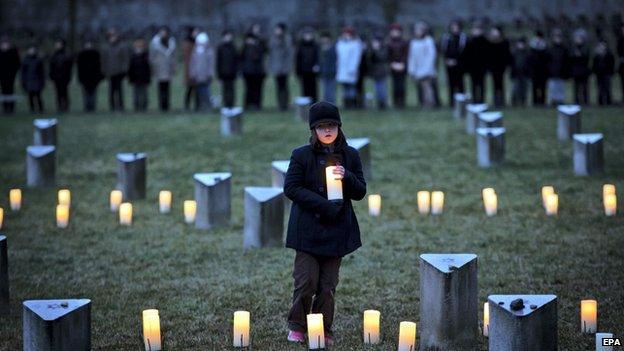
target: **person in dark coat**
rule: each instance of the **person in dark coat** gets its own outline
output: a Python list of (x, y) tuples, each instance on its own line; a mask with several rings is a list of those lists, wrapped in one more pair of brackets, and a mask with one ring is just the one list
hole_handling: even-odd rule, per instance
[(67, 112), (69, 108), (69, 99), (68, 86), (72, 78), (73, 59), (73, 55), (67, 52), (65, 39), (57, 39), (54, 44), (54, 52), (49, 61), (49, 76), (55, 87), (57, 107), (58, 112)]
[(76, 62), (77, 66), (78, 79), (83, 88), (84, 112), (91, 112), (95, 111), (96, 107), (97, 86), (104, 77), (101, 71), (101, 62), (99, 50), (95, 49), (92, 41), (88, 40), (84, 43), (82, 50), (78, 53)]
[(377, 104), (378, 109), (383, 110), (387, 107), (387, 79), (389, 68), (389, 55), (387, 46), (383, 42), (382, 37), (375, 37), (371, 42), (371, 47), (368, 53), (368, 60), (369, 74), (374, 81)]
[(192, 52), (194, 48), (196, 36), (199, 34), (199, 28), (193, 26), (187, 27), (187, 32), (185, 37), (182, 43), (182, 48), (184, 67), (184, 83), (186, 87), (184, 101), (184, 107), (185, 111), (190, 111), (190, 107), (193, 96), (196, 96), (195, 90), (196, 88), (194, 83), (190, 81), (189, 76), (189, 64)]
[(147, 111), (148, 99), (147, 89), (151, 81), (151, 70), (146, 41), (142, 38), (137, 38), (133, 43), (133, 52), (131, 56), (128, 72), (129, 81), (133, 87), (133, 101), (135, 111)]
[(285, 111), (288, 109), (290, 96), (289, 87), (289, 77), (292, 72), (293, 66), (293, 47), (291, 38), (287, 31), (287, 27), (285, 23), (279, 23), (274, 27), (274, 32), (269, 41), (268, 62), (268, 73), (274, 76), (276, 89), (277, 105), (280, 111)]
[(130, 49), (121, 39), (117, 28), (110, 28), (107, 32), (107, 41), (101, 49), (101, 71), (109, 80), (109, 104), (111, 111), (124, 111), (123, 81), (127, 74), (130, 56)]
[(221, 42), (218, 46), (217, 51), (216, 64), (217, 76), (222, 84), (223, 106), (230, 108), (234, 106), (235, 102), (235, 81), (238, 71), (238, 57), (237, 50), (234, 44), (233, 38), (233, 33), (226, 29), (222, 34)]
[(529, 41), (530, 51), (531, 83), (532, 83), (532, 97), (533, 105), (538, 106), (542, 106), (545, 104), (546, 96), (546, 84), (548, 77), (548, 60), (547, 45), (542, 32), (538, 30), (535, 33), (534, 37)]
[(16, 47), (12, 45), (8, 37), (4, 36), (0, 39), (0, 91), (5, 99), (3, 102), (3, 113), (13, 113), (15, 110), (14, 91), (15, 93), (15, 80), (21, 64), (19, 53)]
[(511, 54), (508, 40), (504, 36), (501, 28), (496, 26), (491, 28), (489, 35), (489, 45), (487, 53), (488, 68), (492, 76), (494, 92), (494, 107), (501, 107), (505, 106), (504, 74), (511, 61)]
[(620, 78), (621, 87), (622, 101), (624, 104), (624, 25), (619, 25), (619, 31), (617, 34), (617, 61), (618, 71)]
[(556, 106), (565, 102), (566, 99), (565, 84), (570, 75), (569, 55), (567, 46), (564, 42), (563, 34), (560, 29), (554, 29), (552, 36), (552, 41), (550, 46), (547, 50), (548, 66), (548, 88), (547, 86), (549, 104)]
[(43, 59), (39, 55), (38, 49), (36, 45), (30, 45), (27, 49), (27, 53), (21, 65), (21, 82), (23, 89), (28, 95), (30, 110), (32, 112), (44, 112), (44, 107), (43, 102), (41, 97), (41, 93), (44, 87), (46, 78), (45, 73), (45, 69)]
[(589, 102), (588, 81), (591, 71), (589, 63), (590, 59), (590, 50), (586, 38), (586, 32), (582, 28), (573, 33), (573, 44), (570, 51), (570, 57), (571, 75), (574, 81), (574, 99), (576, 104), (587, 105)]
[[(327, 102), (318, 102), (311, 106), (309, 112), (309, 123), (311, 131), (310, 144), (294, 149), (284, 183), (284, 193), (292, 202), (286, 242), (286, 247), (296, 250), (293, 273), (294, 283), (293, 301), (288, 316), (289, 333), (288, 340), (295, 342), (305, 342), (306, 315), (310, 313), (322, 313), (325, 333), (325, 340), (327, 347), (333, 345), (332, 325), (334, 317), (335, 294), (339, 276), (339, 270), (342, 257), (358, 249), (361, 245), (359, 226), (351, 201), (363, 199), (366, 193), (366, 183), (363, 175), (361, 161), (357, 150), (347, 144), (341, 125), (340, 115), (337, 106)], [(335, 166), (332, 176), (342, 180), (342, 200), (328, 200), (325, 170), (327, 166)]]
[(323, 88), (323, 100), (332, 103), (336, 103), (336, 84), (337, 62), (336, 46), (328, 32), (323, 32), (320, 37), (319, 75), (320, 76)]
[(449, 105), (454, 106), (454, 95), (457, 93), (464, 93), (464, 67), (462, 67), (462, 57), (467, 42), (467, 38), (466, 34), (462, 32), (461, 22), (457, 20), (454, 20), (450, 23), (448, 32), (443, 35), (440, 43), (441, 51), (443, 57), (447, 75), (449, 100)]
[(528, 84), (531, 72), (530, 61), (530, 53), (526, 43), (526, 39), (523, 37), (516, 41), (512, 52), (510, 65), (511, 67), (512, 91), (512, 105), (524, 107), (526, 105)]
[(317, 75), (319, 71), (319, 47), (314, 38), (314, 31), (310, 28), (306, 28), (303, 32), (302, 37), (297, 46), (296, 53), (296, 73), (300, 80), (301, 86), (302, 96), (307, 96), (312, 98), (312, 102), (316, 102), (318, 98), (317, 91)]
[(369, 49), (367, 41), (363, 35), (362, 40), (362, 51), (360, 60), (360, 64), (358, 68), (357, 80), (355, 85), (356, 89), (356, 93), (355, 108), (364, 108), (366, 101), (366, 92), (365, 85), (366, 77), (368, 74), (368, 63), (366, 59)]
[(265, 77), (265, 70), (264, 63), (266, 55), (266, 47), (259, 37), (258, 37), (250, 31), (246, 36), (240, 57), (240, 67), (245, 83), (245, 109), (252, 110), (257, 110), (261, 109), (262, 103), (262, 87)]
[(613, 55), (609, 49), (605, 40), (599, 42), (595, 49), (595, 54), (593, 58), (592, 69), (593, 73), (596, 75), (597, 91), (598, 92), (597, 99), (599, 105), (609, 105), (612, 103), (611, 84), (611, 79), (614, 72), (614, 67), (615, 63)]
[(393, 108), (401, 109), (405, 107), (405, 92), (407, 69), (407, 59), (409, 48), (409, 43), (403, 36), (403, 27), (399, 24), (396, 23), (391, 25), (388, 43), (388, 51), (390, 66), (390, 71), (392, 79), (392, 86)]
[(471, 89), (472, 101), (476, 103), (483, 103), (485, 98), (484, 85), (484, 81), (487, 68), (487, 61), (484, 57), (484, 53), (486, 53), (489, 46), (488, 41), (484, 35), (484, 31), (482, 25), (479, 23), (475, 23), (471, 30), (471, 36), (466, 45), (460, 61), (463, 61), (466, 72), (470, 75), (471, 81)]

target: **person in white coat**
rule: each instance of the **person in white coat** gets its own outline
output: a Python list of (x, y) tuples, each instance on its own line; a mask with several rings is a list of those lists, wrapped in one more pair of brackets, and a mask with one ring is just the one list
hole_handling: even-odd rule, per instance
[(435, 81), (437, 77), (436, 60), (437, 53), (435, 43), (433, 39), (428, 33), (427, 25), (423, 22), (418, 22), (414, 27), (414, 37), (410, 42), (408, 57), (408, 74), (413, 78), (416, 83), (419, 103), (423, 107), (432, 107), (436, 105), (435, 88)]
[(153, 38), (150, 44), (149, 51), (149, 58), (153, 76), (158, 83), (158, 93), (160, 109), (165, 112), (169, 109), (170, 91), (170, 83), (175, 73), (176, 59), (175, 55), (176, 49), (176, 43), (174, 38), (170, 36), (170, 32), (168, 27), (162, 27), (159, 31)]
[(356, 104), (356, 99), (357, 95), (356, 86), (360, 62), (362, 57), (363, 45), (362, 41), (356, 37), (354, 27), (347, 27), (343, 30), (343, 34), (336, 44), (337, 64), (336, 81), (343, 86), (344, 108), (354, 108)]
[(195, 109), (202, 112), (211, 106), (210, 96), (211, 98), (210, 89), (211, 81), (214, 76), (215, 68), (215, 62), (214, 51), (209, 42), (209, 38), (206, 32), (201, 32), (196, 36), (193, 50), (190, 57), (188, 74), (189, 80), (196, 88), (196, 102)]

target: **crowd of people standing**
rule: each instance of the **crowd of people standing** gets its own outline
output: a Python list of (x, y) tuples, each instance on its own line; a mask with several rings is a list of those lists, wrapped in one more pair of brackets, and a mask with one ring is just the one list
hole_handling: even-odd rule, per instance
[(336, 103), (337, 89), (342, 89), (343, 105), (347, 110), (365, 106), (365, 80), (372, 79), (376, 104), (379, 109), (406, 107), (406, 85), (414, 81), (419, 106), (429, 108), (441, 106), (438, 77), (440, 66), (445, 73), (449, 104), (453, 103), (454, 93), (469, 92), (474, 102), (485, 102), (487, 81), (490, 76), (493, 89), (493, 105), (500, 107), (507, 105), (506, 76), (511, 78), (511, 106), (526, 106), (529, 102), (536, 106), (569, 102), (566, 98), (566, 82), (573, 82), (573, 103), (589, 104), (590, 77), (595, 74), (597, 101), (600, 105), (612, 104), (612, 77), (618, 72), (624, 93), (624, 26), (618, 27), (616, 52), (611, 50), (607, 40), (603, 36), (591, 41), (589, 32), (582, 28), (566, 32), (555, 27), (546, 34), (537, 29), (530, 38), (519, 36), (508, 40), (501, 26), (486, 27), (481, 21), (474, 21), (466, 32), (461, 21), (452, 21), (438, 41), (434, 39), (430, 26), (424, 22), (417, 22), (408, 35), (401, 24), (392, 24), (387, 33), (379, 33), (364, 40), (353, 27), (345, 27), (335, 42), (329, 32), (318, 32), (310, 27), (304, 27), (294, 41), (285, 23), (275, 25), (270, 36), (265, 39), (260, 25), (254, 23), (244, 35), (240, 48), (233, 31), (224, 30), (216, 44), (211, 41), (207, 32), (197, 28), (191, 28), (179, 46), (168, 27), (163, 27), (147, 42), (143, 36), (134, 38), (129, 46), (116, 28), (109, 29), (101, 46), (93, 40), (85, 40), (76, 56), (69, 51), (65, 41), (59, 38), (54, 41), (53, 52), (49, 57), (40, 53), (38, 45), (31, 43), (21, 53), (6, 35), (0, 39), (0, 78), (4, 114), (15, 111), (15, 83), (17, 76), (32, 112), (44, 112), (44, 105), (41, 94), (48, 77), (53, 84), (58, 112), (68, 111), (70, 104), (68, 89), (73, 77), (74, 65), (82, 89), (85, 111), (96, 111), (98, 85), (108, 79), (109, 106), (112, 111), (124, 111), (124, 81), (126, 77), (133, 88), (133, 106), (136, 111), (146, 111), (148, 104), (148, 88), (154, 82), (157, 88), (158, 104), (161, 111), (169, 111), (172, 81), (181, 60), (185, 87), (184, 109), (204, 110), (212, 107), (211, 86), (214, 79), (221, 83), (222, 106), (236, 106), (236, 80), (241, 76), (244, 83), (244, 107), (249, 110), (262, 109), (264, 81), (271, 75), (275, 81), (277, 106), (281, 110), (287, 110), (290, 102), (289, 79), (294, 73), (300, 84), (299, 95)]

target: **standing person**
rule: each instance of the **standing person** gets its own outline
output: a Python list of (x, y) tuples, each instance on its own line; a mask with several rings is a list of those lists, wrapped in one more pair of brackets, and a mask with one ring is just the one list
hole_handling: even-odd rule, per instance
[(214, 76), (214, 64), (215, 66), (214, 50), (210, 44), (208, 35), (203, 31), (196, 36), (195, 47), (192, 53), (189, 65), (189, 79), (196, 87), (196, 110), (204, 111), (211, 107), (210, 95), (210, 87), (212, 79)]
[(283, 23), (278, 23), (275, 27), (269, 42), (268, 63), (268, 68), (269, 74), (273, 75), (275, 80), (276, 88), (277, 105), (280, 111), (287, 111), (289, 102), (289, 89), (288, 78), (292, 70), (293, 62), (293, 49), (290, 36), (286, 32), (286, 25)]
[(530, 55), (525, 38), (521, 36), (515, 43), (511, 58), (511, 65), (512, 93), (512, 106), (526, 107), (528, 83), (530, 79), (531, 68), (530, 67)]
[(42, 113), (44, 109), (41, 93), (45, 85), (45, 69), (43, 60), (39, 55), (38, 49), (36, 45), (33, 44), (28, 46), (26, 55), (21, 66), (21, 83), (23, 89), (28, 95), (30, 111), (34, 113), (37, 112)]
[(84, 42), (83, 49), (77, 54), (77, 66), (78, 80), (82, 86), (84, 107), (85, 112), (93, 112), (96, 108), (97, 87), (104, 76), (103, 75), (101, 69), (101, 60), (99, 51), (94, 46), (92, 40), (87, 40)]
[(446, 70), (448, 85), (448, 91), (449, 105), (454, 106), (454, 95), (457, 93), (464, 93), (464, 73), (461, 60), (467, 41), (467, 36), (462, 30), (462, 26), (460, 20), (453, 20), (449, 26), (448, 32), (443, 35), (440, 45), (442, 54), (444, 58), (444, 63)]
[(233, 32), (226, 30), (222, 32), (221, 42), (217, 49), (216, 65), (217, 69), (217, 76), (221, 81), (224, 107), (230, 108), (235, 105), (235, 82), (238, 71), (238, 53), (233, 40)]
[(365, 83), (366, 77), (369, 72), (367, 59), (368, 45), (365, 37), (361, 38), (362, 49), (360, 63), (358, 69), (357, 79), (356, 84), (356, 96), (355, 107), (360, 108), (364, 108), (366, 103), (366, 98)]
[(504, 74), (511, 60), (511, 54), (508, 40), (505, 38), (501, 28), (496, 26), (491, 28), (489, 35), (489, 45), (487, 53), (488, 68), (492, 76), (494, 91), (494, 107), (505, 107)]
[(587, 105), (589, 102), (588, 81), (591, 71), (589, 64), (590, 58), (590, 50), (586, 40), (587, 35), (586, 31), (582, 29), (577, 29), (573, 34), (573, 45), (570, 51), (570, 56), (571, 74), (574, 81), (574, 100), (576, 104)]
[(355, 37), (355, 29), (351, 27), (345, 27), (341, 37), (336, 44), (337, 62), (336, 81), (343, 86), (343, 92), (344, 108), (351, 109), (356, 107), (356, 100), (357, 96), (356, 85), (358, 78), (358, 73), (363, 50), (363, 45), (359, 38)]
[[(357, 220), (351, 201), (363, 199), (366, 193), (366, 184), (358, 151), (347, 144), (342, 125), (338, 108), (332, 104), (325, 102), (319, 102), (312, 105), (309, 112), (309, 123), (311, 132), (310, 143), (293, 150), (289, 166), (284, 183), (284, 193), (292, 202), (287, 234), (286, 247), (296, 250), (293, 270), (294, 286), (292, 305), (288, 315), (289, 334), (287, 339), (292, 342), (305, 342), (306, 324), (306, 315), (310, 313), (322, 313), (325, 333), (325, 345), (329, 347), (333, 345), (332, 325), (334, 318), (336, 289), (339, 278), (339, 270), (342, 258), (358, 249), (361, 245), (360, 233)], [(336, 166), (333, 175), (342, 182), (342, 200), (329, 201), (326, 192), (325, 169), (326, 165)]]
[(378, 110), (384, 110), (387, 105), (387, 79), (389, 68), (389, 55), (387, 46), (383, 43), (383, 39), (377, 35), (371, 42), (371, 47), (368, 54), (368, 65), (371, 77), (374, 79), (377, 104)]
[(592, 70), (596, 76), (597, 90), (597, 100), (599, 105), (611, 105), (612, 101), (611, 90), (611, 78), (614, 73), (614, 66), (615, 64), (613, 55), (609, 49), (606, 41), (602, 40), (596, 45), (595, 52), (593, 59)]
[(621, 87), (622, 101), (624, 104), (624, 24), (619, 26), (619, 31), (617, 34), (617, 61), (618, 71), (620, 78)]
[(434, 40), (431, 36), (427, 34), (427, 25), (423, 22), (417, 22), (414, 27), (414, 37), (410, 42), (408, 57), (408, 73), (413, 78), (416, 83), (419, 103), (421, 107), (434, 107), (436, 103), (434, 81), (437, 75), (436, 64), (436, 56), (437, 54)]
[(60, 38), (54, 41), (54, 52), (49, 61), (49, 76), (54, 84), (56, 94), (57, 110), (60, 113), (69, 111), (69, 99), (68, 86), (72, 79), (73, 55), (67, 52), (65, 40)]
[(260, 110), (262, 105), (262, 88), (265, 75), (264, 61), (266, 53), (263, 41), (250, 31), (246, 36), (244, 44), (242, 49), (240, 61), (241, 70), (245, 83), (245, 109), (252, 110)]
[(472, 101), (476, 103), (483, 103), (485, 99), (485, 93), (484, 80), (487, 69), (487, 61), (484, 56), (489, 46), (488, 40), (484, 37), (484, 30), (481, 23), (475, 22), (471, 29), (471, 36), (467, 42), (463, 53), (461, 61), (463, 61), (466, 72), (470, 75), (471, 81), (471, 89)]
[(335, 104), (336, 102), (336, 82), (337, 60), (336, 46), (333, 42), (329, 32), (323, 32), (320, 37), (319, 73), (323, 88), (323, 100)]
[(566, 98), (565, 84), (570, 75), (569, 68), (569, 55), (568, 50), (564, 43), (562, 30), (558, 29), (553, 29), (552, 40), (551, 45), (547, 51), (548, 57), (548, 101), (550, 105), (557, 105), (565, 103)]
[(195, 86), (190, 82), (189, 77), (189, 63), (191, 55), (193, 51), (197, 34), (199, 34), (199, 29), (191, 25), (187, 30), (187, 34), (182, 43), (182, 48), (184, 64), (184, 83), (186, 88), (184, 98), (184, 107), (185, 111), (189, 111), (192, 98), (195, 93)]
[(107, 33), (107, 42), (102, 49), (101, 54), (102, 72), (109, 80), (109, 103), (111, 111), (123, 111), (124, 107), (123, 94), (123, 80), (127, 72), (129, 64), (130, 52), (128, 48), (121, 40), (118, 32), (116, 28), (110, 28)]
[(318, 100), (317, 89), (317, 75), (319, 71), (319, 49), (318, 45), (315, 41), (315, 35), (312, 28), (304, 28), (301, 39), (298, 43), (296, 57), (296, 73), (300, 80), (302, 95), (307, 96), (312, 98), (312, 102), (316, 102)]
[(397, 23), (391, 25), (388, 44), (388, 50), (390, 65), (390, 69), (392, 80), (392, 84), (393, 108), (401, 109), (405, 107), (405, 83), (408, 49), (409, 51), (409, 42), (403, 38), (403, 29), (401, 25)]
[(163, 26), (153, 38), (150, 44), (149, 51), (150, 64), (153, 76), (158, 84), (158, 92), (159, 106), (161, 111), (168, 111), (170, 107), (170, 86), (172, 78), (175, 74), (176, 62), (176, 43), (174, 38), (170, 34), (169, 27)]
[(3, 103), (3, 113), (13, 113), (15, 110), (15, 103), (13, 99), (14, 98), (15, 80), (21, 64), (19, 53), (16, 47), (13, 46), (7, 36), (3, 36), (0, 39), (0, 91), (6, 100)]
[(148, 87), (151, 81), (151, 69), (148, 55), (146, 41), (142, 38), (136, 38), (133, 44), (133, 53), (130, 60), (128, 75), (129, 81), (133, 86), (134, 107), (135, 111), (146, 111), (148, 106)]
[(531, 83), (532, 85), (532, 101), (534, 106), (544, 106), (546, 99), (546, 84), (548, 77), (548, 61), (547, 44), (542, 31), (536, 30), (534, 37), (529, 41), (530, 51)]

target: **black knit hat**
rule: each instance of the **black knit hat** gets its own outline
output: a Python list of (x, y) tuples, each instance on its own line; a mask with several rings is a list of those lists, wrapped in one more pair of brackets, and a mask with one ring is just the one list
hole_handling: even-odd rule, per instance
[(340, 116), (338, 108), (333, 104), (325, 101), (321, 101), (311, 105), (308, 116), (310, 129), (315, 128), (317, 124), (332, 122), (338, 124), (338, 127), (342, 125)]

